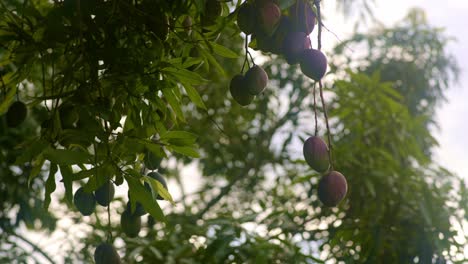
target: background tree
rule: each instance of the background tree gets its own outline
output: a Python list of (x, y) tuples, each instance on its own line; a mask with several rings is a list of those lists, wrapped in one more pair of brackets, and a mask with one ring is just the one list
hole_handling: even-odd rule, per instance
[[(287, 66), (282, 57), (265, 53), (268, 59), (264, 66), (270, 78), (268, 88), (247, 107), (240, 107), (228, 94), (229, 78), (241, 71), (244, 42), (235, 23), (235, 4), (212, 1), (68, 1), (55, 3), (6, 1), (2, 4), (1, 49), (3, 98), (0, 108), (4, 113), (16, 95), (29, 106), (28, 122), (15, 129), (2, 129), (3, 155), (10, 155), (9, 161), (2, 164), (6, 181), (25, 190), (27, 181), (35, 183), (29, 188), (48, 197), (55, 188), (55, 172), (60, 171), (65, 189), (65, 202), (71, 205), (73, 190), (82, 185), (93, 191), (110, 178), (118, 185), (127, 182), (133, 199), (140, 201), (151, 216), (144, 216), (144, 230), (138, 238), (131, 238), (123, 233), (115, 214), (121, 215), (126, 206), (127, 197), (116, 199), (117, 210), (110, 212), (111, 225), (107, 227), (107, 210), (98, 207), (93, 215), (85, 220), (94, 230), (69, 253), (69, 262), (91, 259), (96, 246), (112, 234), (119, 243), (115, 243), (126, 262), (199, 263), (309, 263), (339, 260), (349, 263), (391, 263), (459, 261), (463, 246), (457, 243), (451, 221), (464, 221), (462, 206), (467, 204), (462, 183), (459, 192), (452, 187), (459, 180), (433, 161), (429, 151), (437, 143), (427, 129), (441, 96), (457, 74), (456, 64), (444, 48), (447, 40), (443, 32), (427, 24), (421, 11), (413, 10), (405, 20), (394, 28), (378, 27), (374, 33), (357, 35), (335, 48), (334, 55), (350, 60), (356, 67), (350, 69), (344, 64), (333, 63), (334, 81), (327, 82), (336, 166), (348, 178), (349, 194), (339, 208), (323, 208), (316, 195), (319, 175), (308, 168), (302, 157), (302, 141), (314, 132), (314, 84), (294, 66)], [(163, 159), (160, 171), (183, 192), (176, 208), (166, 203), (162, 211), (155, 199), (146, 199), (144, 185), (138, 185), (148, 152)], [(185, 193), (185, 188), (192, 181), (180, 177), (180, 168), (194, 163), (203, 176), (201, 189), (195, 193)], [(366, 43), (370, 52), (359, 58), (346, 52)], [(4, 214), (23, 197), (20, 193), (5, 200)], [(14, 153), (11, 138), (28, 143)], [(323, 118), (319, 119), (319, 135), (325, 135)], [(284, 10), (295, 1), (280, 1), (280, 5)], [(153, 184), (155, 191), (165, 194), (158, 184)], [(15, 173), (25, 181), (15, 181), (11, 175)], [(186, 17), (191, 17), (192, 25), (187, 28)], [(210, 14), (219, 6), (221, 15)], [(188, 157), (201, 157), (194, 161)]]

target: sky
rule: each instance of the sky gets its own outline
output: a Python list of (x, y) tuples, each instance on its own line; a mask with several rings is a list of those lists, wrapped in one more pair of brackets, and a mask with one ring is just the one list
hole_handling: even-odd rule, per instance
[[(446, 93), (447, 102), (438, 109), (436, 116), (439, 127), (433, 133), (441, 146), (433, 151), (437, 162), (464, 179), (468, 184), (468, 77), (468, 32), (466, 28), (468, 24), (468, 0), (447, 0), (443, 1), (429, 0), (375, 0), (373, 11), (375, 17), (386, 25), (391, 26), (396, 22), (402, 19), (410, 8), (417, 7), (424, 9), (430, 24), (436, 27), (445, 28), (447, 35), (456, 38), (446, 49), (457, 58), (461, 71), (459, 82), (451, 87)], [(346, 39), (352, 32), (353, 28), (349, 20), (345, 20), (339, 16), (331, 16), (335, 9), (332, 1), (324, 1), (325, 5), (323, 11), (327, 17), (326, 26), (341, 39)], [(337, 37), (325, 31), (324, 41), (337, 41)]]
[[(436, 160), (442, 165), (463, 178), (468, 183), (468, 89), (468, 34), (466, 28), (468, 24), (468, 0), (447, 0), (443, 1), (429, 0), (376, 0), (373, 9), (375, 17), (388, 26), (402, 19), (410, 8), (417, 7), (423, 8), (426, 12), (429, 23), (435, 26), (445, 28), (447, 34), (456, 38), (457, 42), (451, 43), (448, 47), (448, 51), (455, 55), (462, 70), (459, 83), (451, 87), (446, 94), (447, 102), (438, 109), (436, 119), (441, 129), (433, 132), (440, 145), (435, 151)], [(341, 39), (345, 39), (353, 32), (352, 23), (339, 16), (333, 16), (336, 10), (333, 4), (335, 1), (324, 1), (323, 13), (327, 16), (326, 26)], [(55, 237), (53, 243), (51, 238), (47, 239), (44, 234), (30, 234), (28, 237), (48, 252), (53, 252), (57, 245), (57, 241), (66, 240), (66, 237)], [(324, 49), (331, 48), (337, 40), (336, 36), (324, 31), (323, 42), (331, 44), (324, 46)], [(63, 219), (62, 225), (73, 226), (69, 219)], [(187, 174), (194, 169), (184, 168), (183, 175)], [(71, 232), (80, 232), (79, 227)]]

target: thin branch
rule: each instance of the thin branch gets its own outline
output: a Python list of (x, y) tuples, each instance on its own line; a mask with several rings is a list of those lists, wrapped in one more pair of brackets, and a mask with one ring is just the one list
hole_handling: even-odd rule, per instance
[[(328, 156), (329, 156), (331, 171), (334, 168), (332, 156), (332, 145), (331, 134), (329, 124), (328, 115), (326, 109), (326, 105), (323, 94), (323, 90), (322, 81), (319, 81), (319, 88), (320, 96), (322, 103), (323, 110), (326, 124), (328, 143), (329, 148), (328, 149)], [(318, 28), (318, 48), (320, 51), (321, 47), (321, 41), (322, 25), (320, 5), (320, 0), (315, 0), (314, 4), (315, 4), (317, 10)]]
[(245, 52), (245, 57), (244, 61), (241, 71), (242, 75), (243, 74), (246, 63), (247, 63), (247, 64), (250, 69), (250, 66), (248, 62), (248, 35), (246, 35), (245, 40), (245, 46), (244, 44)]
[(39, 253), (51, 263), (54, 264), (55, 262), (38, 246), (32, 242), (25, 238), (20, 235), (19, 235), (15, 233), (9, 232), (7, 233), (21, 240), (33, 248), (33, 250)]
[(338, 40), (339, 44), (344, 44), (344, 46), (352, 52), (354, 53), (354, 50), (347, 45), (343, 40), (341, 40), (337, 34), (331, 30), (321, 21), (320, 23), (324, 29), (325, 29), (330, 33)]
[(204, 110), (204, 111), (206, 114), (209, 120), (215, 125), (219, 132), (228, 138), (229, 138), (229, 136), (220, 126), (213, 118), (208, 112), (208, 110)]
[(329, 124), (328, 115), (326, 109), (326, 104), (324, 99), (323, 92), (322, 82), (320, 80), (319, 83), (319, 88), (320, 96), (322, 103), (323, 110), (326, 123), (327, 133), (328, 140), (328, 144), (329, 148), (328, 149), (328, 155), (329, 157), (331, 170), (333, 170), (334, 169), (332, 153), (332, 145), (331, 134)]
[[(198, 219), (202, 218), (205, 213), (206, 213), (217, 203), (226, 195), (230, 192), (232, 188), (237, 182), (245, 177), (249, 173), (247, 173), (250, 168), (251, 167), (246, 165), (242, 174), (236, 177), (229, 183), (223, 187), (221, 189), (220, 193), (215, 197), (207, 203), (206, 207), (197, 214)], [(266, 137), (263, 136), (258, 138), (268, 138), (269, 146), (272, 139), (275, 131), (283, 125), (290, 120), (291, 115), (297, 115), (300, 111), (292, 111), (291, 107), (288, 112), (283, 115), (276, 123), (275, 125), (271, 127), (268, 131), (263, 132)], [(256, 163), (255, 170), (256, 175), (261, 165), (261, 164)], [(295, 102), (298, 103), (298, 101)]]
[(315, 4), (317, 10), (318, 26), (318, 50), (322, 49), (321, 48), (321, 38), (322, 28), (321, 13), (320, 4), (320, 0), (315, 0), (314, 4)]
[[(43, 97), (46, 98), (47, 96), (46, 84), (45, 79), (45, 74), (44, 55), (42, 51), (40, 51), (41, 61), (41, 67), (42, 79)], [(50, 112), (50, 110), (47, 105), (47, 101), (45, 99), (44, 101), (44, 105), (48, 112)], [(53, 91), (52, 92), (53, 94)]]
[(316, 98), (316, 82), (314, 82), (313, 87), (313, 105), (315, 126), (315, 130), (314, 135), (317, 136), (318, 134), (318, 120), (317, 115)]
[[(110, 207), (111, 203), (110, 202), (107, 206), (107, 210), (108, 224), (107, 241), (108, 243), (112, 243), (113, 238), (112, 235), (111, 217), (110, 216)], [(108, 191), (109, 198), (108, 196), (109, 202), (111, 199), (110, 195), (111, 195), (110, 191)], [(113, 184), (112, 182), (109, 184)]]
[(204, 209), (200, 211), (197, 215), (197, 218), (200, 219), (202, 218), (205, 213), (206, 213), (217, 203), (227, 194), (231, 191), (232, 187), (241, 179), (244, 177), (242, 176), (238, 176), (240, 177), (235, 177), (232, 181), (222, 188), (220, 193), (214, 198), (208, 202)]

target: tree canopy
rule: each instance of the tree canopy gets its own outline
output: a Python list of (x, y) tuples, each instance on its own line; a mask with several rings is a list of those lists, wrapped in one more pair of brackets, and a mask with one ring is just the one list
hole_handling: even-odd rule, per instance
[[(102, 0), (29, 1), (5, 0), (0, 3), (0, 229), (0, 262), (53, 259), (18, 232), (23, 223), (28, 229), (56, 231), (56, 218), (65, 214), (75, 219), (75, 224), (88, 226), (85, 238), (69, 233), (72, 246), (56, 260), (67, 263), (98, 261), (101, 254), (118, 254), (125, 263), (326, 263), (464, 263), (467, 236), (455, 228), (467, 223), (468, 198), (464, 182), (434, 161), (431, 153), (438, 143), (429, 130), (434, 123), (433, 114), (444, 99), (444, 92), (458, 77), (458, 65), (445, 46), (450, 39), (443, 30), (429, 24), (422, 10), (414, 9), (399, 23), (389, 28), (376, 23), (369, 32), (360, 32), (328, 49), (328, 70), (325, 76), (317, 76), (316, 63), (304, 67), (303, 58), (292, 53), (297, 49), (314, 51), (330, 44), (321, 42), (322, 27), (326, 20), (321, 17), (320, 1), (287, 0), (217, 1)], [(343, 201), (332, 207), (326, 207), (318, 187), (331, 170), (340, 171), (347, 179), (347, 193)], [(328, 146), (326, 170), (319, 172), (311, 168), (303, 149), (305, 140), (314, 135), (323, 138)], [(240, 73), (243, 79), (236, 88), (245, 89), (266, 79), (248, 77), (250, 69), (258, 67), (265, 70), (268, 84), (252, 94), (233, 92), (231, 79)], [(288, 31), (302, 26), (308, 31), (318, 31), (318, 39), (311, 39), (305, 31), (293, 44), (283, 48)], [(238, 19), (245, 5), (253, 5), (261, 22)], [(366, 1), (352, 5), (364, 14), (371, 13)], [(17, 102), (23, 103), (28, 110), (12, 110)], [(128, 190), (128, 195), (113, 198), (115, 191)], [(195, 176), (183, 176), (181, 171), (188, 168)], [(251, 25), (255, 34), (243, 34)], [(58, 205), (49, 207), (52, 199), (58, 199)], [(340, 1), (347, 10), (351, 1)], [(312, 15), (294, 10), (310, 10)], [(175, 188), (180, 195), (174, 200)]]

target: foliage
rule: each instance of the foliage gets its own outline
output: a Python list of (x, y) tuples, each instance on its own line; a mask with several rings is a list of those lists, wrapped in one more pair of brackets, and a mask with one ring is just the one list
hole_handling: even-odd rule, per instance
[[(464, 213), (460, 209), (466, 199), (466, 189), (462, 184), (458, 194), (451, 186), (458, 180), (450, 172), (437, 166), (428, 153), (437, 143), (427, 129), (436, 105), (456, 74), (456, 65), (445, 50), (446, 38), (443, 32), (430, 26), (414, 12), (399, 27), (377, 29), (375, 34), (360, 34), (336, 47), (335, 53), (354, 62), (355, 69), (334, 64), (335, 81), (327, 83), (332, 127), (335, 166), (348, 178), (349, 194), (341, 206), (333, 209), (323, 208), (317, 197), (318, 173), (310, 171), (302, 156), (302, 141), (313, 133), (314, 84), (295, 67), (286, 66), (282, 58), (269, 54), (264, 65), (270, 80), (266, 90), (249, 106), (241, 107), (228, 97), (230, 77), (242, 71), (243, 39), (235, 23), (235, 7), (240, 4), (220, 2), (222, 15), (209, 19), (206, 1), (38, 1), (19, 2), (7, 0), (0, 5), (0, 60), (3, 93), (0, 110), (4, 114), (18, 90), (19, 99), (26, 102), (30, 113), (26, 122), (17, 129), (1, 128), (2, 156), (2, 195), (9, 199), (2, 203), (1, 214), (7, 213), (24, 196), (20, 193), (3, 195), (9, 186), (15, 186), (24, 193), (29, 183), (31, 192), (46, 195), (44, 206), (50, 204), (49, 195), (55, 190), (56, 174), (61, 176), (70, 210), (73, 191), (79, 184), (91, 192), (110, 179), (120, 188), (128, 184), (131, 196), (151, 214), (144, 217), (142, 235), (137, 238), (129, 238), (123, 233), (115, 216), (123, 213), (126, 202), (119, 198), (112, 202), (118, 209), (111, 211), (111, 225), (101, 219), (108, 214), (101, 208), (84, 222), (94, 228), (78, 247), (72, 247), (65, 262), (89, 261), (96, 246), (108, 238), (114, 238), (126, 263), (322, 263), (327, 260), (341, 260), (347, 263), (423, 263), (446, 260), (459, 261), (463, 246), (457, 243), (451, 221), (463, 221)], [(158, 182), (145, 176), (144, 158), (149, 152), (164, 160), (159, 171), (181, 190), (182, 196), (175, 206), (153, 199), (159, 194), (170, 202), (173, 198)], [(194, 193), (184, 192), (195, 180), (180, 175), (180, 168), (193, 164), (202, 175), (200, 190)], [(359, 59), (344, 53), (348, 46), (361, 43), (372, 43), (369, 53)], [(77, 122), (64, 122), (65, 110), (70, 108), (77, 112)], [(405, 56), (386, 57), (393, 49), (404, 50)], [(412, 73), (405, 76), (393, 73), (402, 65)], [(184, 24), (187, 14), (193, 20), (190, 31)], [(148, 192), (142, 182), (149, 182), (155, 192)], [(322, 120), (319, 124), (319, 134), (324, 135)], [(424, 49), (415, 48), (417, 43), (425, 43)], [(284, 8), (293, 1), (281, 1)], [(21, 177), (22, 182), (17, 182), (13, 175)], [(418, 58), (417, 64), (407, 58)]]
[[(433, 117), (436, 106), (444, 101), (444, 90), (448, 88), (451, 83), (457, 81), (459, 69), (454, 56), (446, 52), (446, 46), (453, 38), (443, 35), (443, 29), (428, 24), (424, 11), (416, 8), (409, 11), (405, 19), (392, 28), (377, 27), (368, 34), (357, 34), (350, 39), (341, 43), (334, 48), (335, 53), (347, 55), (345, 60), (334, 66), (338, 69), (343, 69), (344, 65), (354, 64), (360, 71), (370, 74), (376, 71), (381, 71), (382, 82), (392, 81), (395, 89), (403, 95), (402, 99), (404, 104), (407, 105), (412, 115), (424, 115), (429, 117), (428, 122), (434, 122)], [(359, 49), (363, 52), (351, 52)]]

